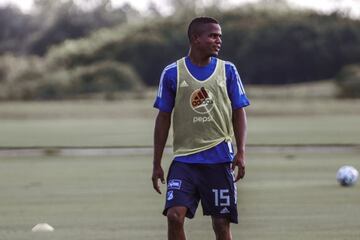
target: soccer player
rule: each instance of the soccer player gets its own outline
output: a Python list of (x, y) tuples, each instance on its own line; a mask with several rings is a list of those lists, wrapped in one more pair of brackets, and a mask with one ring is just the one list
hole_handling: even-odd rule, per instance
[[(188, 36), (190, 43), (189, 55), (169, 65), (163, 70), (154, 107), (159, 110), (156, 120), (154, 134), (154, 154), (152, 180), (154, 189), (161, 194), (159, 180), (164, 184), (164, 172), (161, 166), (162, 155), (167, 139), (172, 117), (173, 127), (173, 141), (174, 159), (169, 169), (167, 180), (166, 204), (163, 213), (168, 218), (168, 240), (185, 240), (184, 223), (185, 217), (193, 218), (200, 200), (204, 215), (212, 216), (212, 225), (217, 240), (231, 240), (230, 223), (237, 223), (237, 194), (235, 182), (244, 177), (245, 169), (246, 114), (244, 108), (249, 105), (240, 77), (234, 64), (217, 58), (222, 42), (222, 35), (221, 28), (217, 20), (209, 17), (200, 17), (192, 20), (188, 28)], [(237, 149), (235, 155), (231, 141), (235, 135)]]

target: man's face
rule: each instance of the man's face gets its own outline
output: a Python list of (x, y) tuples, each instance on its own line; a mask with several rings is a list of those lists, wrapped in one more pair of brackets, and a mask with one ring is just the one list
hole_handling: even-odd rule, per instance
[(206, 55), (206, 57), (214, 56), (218, 56), (221, 46), (221, 42), (222, 44), (221, 38), (222, 34), (220, 24), (210, 23), (209, 24), (205, 24), (203, 30), (201, 34), (197, 36), (194, 42), (197, 48)]

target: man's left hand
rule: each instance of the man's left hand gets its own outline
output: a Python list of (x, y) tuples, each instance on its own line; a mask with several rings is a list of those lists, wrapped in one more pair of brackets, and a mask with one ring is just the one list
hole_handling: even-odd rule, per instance
[(245, 154), (240, 152), (237, 152), (235, 156), (232, 165), (232, 169), (235, 173), (235, 169), (237, 166), (238, 170), (235, 178), (235, 182), (236, 182), (241, 179), (245, 176)]

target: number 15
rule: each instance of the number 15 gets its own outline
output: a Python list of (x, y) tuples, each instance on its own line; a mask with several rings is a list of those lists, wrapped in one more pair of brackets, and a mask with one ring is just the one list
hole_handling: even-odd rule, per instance
[(214, 192), (215, 206), (230, 206), (230, 201), (229, 190), (227, 189), (212, 189), (213, 194)]

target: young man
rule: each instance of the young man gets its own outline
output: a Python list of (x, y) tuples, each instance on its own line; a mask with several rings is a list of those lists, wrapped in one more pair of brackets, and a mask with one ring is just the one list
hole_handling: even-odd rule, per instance
[[(237, 223), (237, 199), (235, 182), (244, 177), (245, 169), (246, 114), (244, 109), (249, 103), (236, 68), (232, 63), (223, 61), (217, 58), (222, 42), (220, 25), (215, 19), (207, 17), (194, 18), (188, 27), (188, 35), (190, 43), (189, 55), (166, 67), (161, 76), (158, 92), (154, 107), (160, 109), (155, 122), (154, 139), (154, 154), (152, 180), (154, 189), (161, 194), (158, 180), (165, 184), (164, 173), (160, 163), (171, 123), (171, 114), (173, 114), (173, 131), (174, 135), (173, 144), (175, 158), (170, 167), (167, 179), (167, 190), (165, 208), (163, 214), (168, 218), (168, 240), (185, 240), (184, 223), (185, 217), (193, 218), (200, 199), (204, 215), (210, 215), (217, 240), (231, 240), (230, 222)], [(234, 155), (231, 139), (235, 135), (237, 151)], [(236, 178), (233, 173), (237, 168)]]

